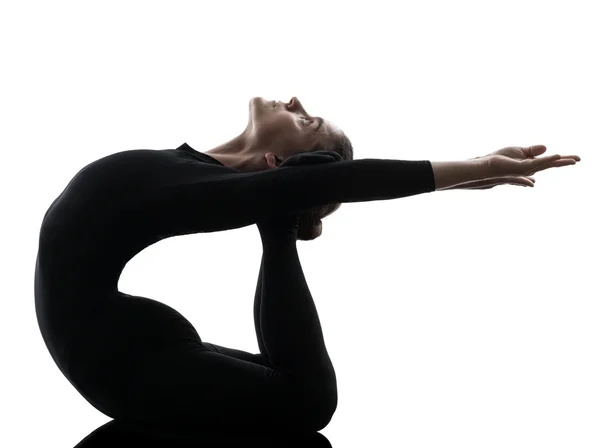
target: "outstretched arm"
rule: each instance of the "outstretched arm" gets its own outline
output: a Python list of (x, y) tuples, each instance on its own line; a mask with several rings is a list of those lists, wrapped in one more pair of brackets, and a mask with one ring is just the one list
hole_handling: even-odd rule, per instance
[[(206, 164), (186, 164), (184, 169), (169, 174), (168, 180), (163, 180), (155, 187), (145, 192), (145, 196), (137, 201), (131, 213), (137, 214), (139, 218), (153, 220), (165, 235), (218, 231), (238, 228), (257, 223), (272, 215), (298, 212), (317, 206), (334, 203), (362, 202), (400, 198), (435, 191), (437, 182), (431, 162), (427, 160), (416, 161), (381, 159), (361, 159), (326, 164), (291, 166), (256, 172), (242, 172), (226, 167), (212, 167), (207, 170)], [(443, 171), (438, 170), (436, 174), (444, 179)]]
[(450, 162), (431, 162), (427, 160), (361, 159), (331, 163), (310, 165), (288, 166), (256, 172), (241, 172), (232, 168), (190, 162), (169, 171), (167, 176), (158, 178), (154, 186), (144, 190), (143, 196), (136, 196), (134, 203), (129, 203), (127, 212), (141, 222), (152, 221), (158, 234), (165, 237), (195, 233), (229, 230), (255, 224), (271, 216), (299, 212), (321, 205), (395, 199), (430, 192), (468, 182), (482, 180), (489, 176), (486, 171), (488, 164), (477, 160)]

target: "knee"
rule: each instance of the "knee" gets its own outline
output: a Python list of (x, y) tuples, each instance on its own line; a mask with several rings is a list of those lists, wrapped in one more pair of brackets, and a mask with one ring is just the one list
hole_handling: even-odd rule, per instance
[(325, 428), (330, 422), (337, 408), (338, 400), (337, 388), (333, 386), (316, 394), (314, 398), (313, 405), (311, 406), (310, 419), (311, 430), (319, 431)]
[(289, 401), (297, 411), (298, 418), (302, 421), (301, 425), (308, 431), (320, 431), (328, 425), (337, 409), (338, 399), (337, 383), (335, 375), (319, 375), (317, 382), (314, 375), (310, 376), (301, 378), (293, 377), (287, 377), (288, 382), (291, 378), (291, 388), (294, 392), (294, 399)]

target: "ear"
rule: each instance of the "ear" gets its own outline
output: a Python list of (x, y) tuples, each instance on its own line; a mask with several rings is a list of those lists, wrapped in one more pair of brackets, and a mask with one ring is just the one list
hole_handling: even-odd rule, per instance
[(278, 168), (277, 164), (281, 162), (280, 161), (278, 157), (273, 153), (269, 152), (265, 154), (265, 158), (269, 167), (272, 168)]

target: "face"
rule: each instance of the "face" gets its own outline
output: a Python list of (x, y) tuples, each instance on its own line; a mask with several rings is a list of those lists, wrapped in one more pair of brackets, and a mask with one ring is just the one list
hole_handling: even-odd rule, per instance
[(269, 101), (261, 97), (253, 97), (249, 104), (250, 114), (248, 128), (253, 145), (266, 151), (266, 157), (269, 167), (275, 168), (278, 163), (275, 157), (281, 160), (293, 154), (313, 148), (315, 144), (320, 143), (327, 147), (328, 135), (335, 132), (334, 127), (320, 117), (309, 115), (299, 100), (294, 96), (287, 104), (280, 101)]

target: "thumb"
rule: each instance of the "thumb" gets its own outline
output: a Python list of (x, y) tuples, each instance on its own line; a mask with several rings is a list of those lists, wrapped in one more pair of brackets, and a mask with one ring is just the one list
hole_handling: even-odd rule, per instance
[(545, 145), (535, 145), (528, 147), (522, 148), (524, 153), (529, 157), (534, 157), (543, 154), (546, 150), (546, 149)]

